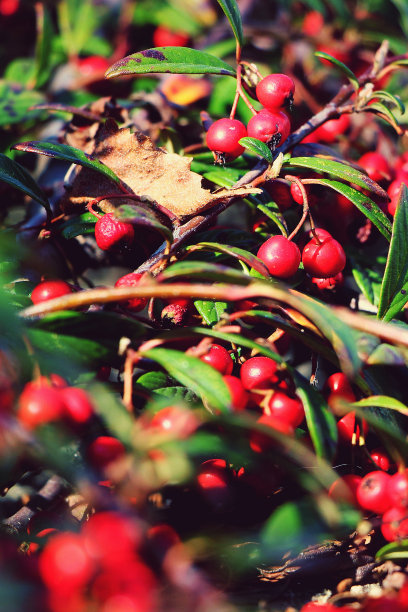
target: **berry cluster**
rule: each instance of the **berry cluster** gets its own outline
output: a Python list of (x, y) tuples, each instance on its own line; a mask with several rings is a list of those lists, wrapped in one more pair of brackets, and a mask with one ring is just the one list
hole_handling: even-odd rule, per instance
[(286, 113), (281, 110), (285, 106), (291, 107), (295, 88), (293, 80), (285, 74), (270, 74), (259, 82), (256, 88), (256, 94), (259, 101), (264, 107), (249, 120), (247, 127), (239, 120), (232, 118), (223, 118), (216, 121), (210, 126), (206, 136), (207, 147), (216, 154), (217, 160), (224, 162), (233, 160), (244, 152), (244, 147), (239, 143), (240, 139), (248, 136), (266, 143), (273, 149), (284, 142), (290, 134), (290, 121)]

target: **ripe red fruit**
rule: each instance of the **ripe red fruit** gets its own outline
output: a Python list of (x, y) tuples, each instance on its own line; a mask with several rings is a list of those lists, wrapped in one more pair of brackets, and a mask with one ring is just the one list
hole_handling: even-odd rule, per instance
[(293, 199), (297, 204), (303, 205), (303, 196), (301, 191), (297, 183), (293, 182), (292, 182), (290, 187), (290, 191)]
[(342, 114), (338, 119), (333, 119), (329, 120), (322, 125), (313, 132), (312, 136), (314, 142), (321, 141), (329, 144), (334, 143), (337, 139), (338, 135), (345, 133), (350, 126), (351, 122), (349, 115)]
[(359, 159), (357, 163), (365, 170), (368, 175), (373, 181), (377, 182), (385, 180), (390, 180), (391, 176), (391, 170), (387, 160), (380, 154), (376, 152), (367, 152)]
[[(350, 412), (347, 414), (338, 421), (337, 426), (338, 434), (341, 439), (346, 442), (352, 442), (354, 433), (356, 434), (357, 441), (361, 435), (367, 436), (368, 428), (366, 421), (362, 420), (362, 427), (360, 427), (360, 423), (356, 423), (356, 417), (354, 412)], [(333, 396), (340, 397), (349, 401), (350, 399), (341, 394), (332, 393), (329, 399), (329, 406), (331, 406), (330, 398)]]
[(336, 276), (332, 277), (324, 278), (318, 278), (314, 277), (311, 279), (313, 284), (320, 290), (333, 290), (337, 287), (341, 286), (344, 282), (344, 278), (342, 272), (339, 272)]
[(382, 471), (373, 471), (364, 476), (357, 490), (357, 498), (358, 502), (362, 508), (369, 510), (378, 514), (384, 514), (391, 506), (391, 501), (388, 494), (388, 488), (391, 478), (388, 474)]
[(212, 344), (206, 354), (201, 356), (200, 359), (208, 364), (224, 375), (228, 375), (232, 372), (234, 363), (231, 357), (229, 352), (222, 346), (217, 344)]
[(290, 396), (280, 391), (276, 391), (272, 396), (264, 410), (265, 414), (285, 422), (294, 428), (298, 427), (302, 422), (305, 416), (303, 404), (299, 398), (295, 396)]
[(178, 439), (188, 438), (197, 429), (200, 423), (194, 411), (176, 405), (163, 408), (155, 413), (149, 424), (149, 429), (153, 428), (159, 432)]
[(223, 379), (227, 386), (230, 392), (231, 396), (231, 407), (233, 411), (240, 411), (245, 409), (248, 403), (249, 395), (245, 389), (240, 379), (237, 377), (229, 375), (224, 375)]
[(77, 64), (80, 71), (84, 76), (103, 75), (107, 71), (110, 66), (110, 62), (105, 58), (101, 56), (94, 55), (81, 59), (79, 59)]
[(173, 31), (164, 26), (160, 25), (155, 30), (153, 33), (153, 43), (155, 47), (176, 46), (184, 46), (188, 43), (189, 39), (189, 35), (187, 33), (180, 31)]
[(405, 508), (392, 507), (383, 514), (381, 528), (382, 535), (387, 541), (391, 542), (401, 538), (408, 537), (408, 510)]
[(121, 221), (115, 217), (113, 213), (107, 213), (98, 219), (95, 225), (95, 238), (98, 246), (103, 250), (108, 250), (115, 246), (117, 246), (121, 243), (128, 245), (134, 240), (134, 229), (132, 225)]
[(248, 136), (258, 139), (273, 146), (280, 146), (289, 136), (291, 127), (289, 118), (283, 111), (263, 109), (249, 120), (247, 128)]
[(330, 236), (322, 236), (322, 234), (318, 234), (319, 241), (314, 237), (307, 243), (302, 252), (302, 261), (305, 269), (312, 277), (325, 278), (333, 277), (344, 269), (346, 262), (346, 257), (343, 248), (340, 243)]
[(371, 459), (378, 468), (386, 472), (390, 469), (391, 465), (390, 459), (383, 449), (376, 449), (372, 451), (371, 450), (370, 455)]
[[(135, 287), (139, 284), (143, 274), (134, 272), (125, 275), (119, 278), (115, 283), (115, 287)], [(144, 309), (148, 302), (148, 298), (132, 298), (132, 299), (120, 301), (123, 307), (134, 312), (138, 312)]]
[(21, 423), (31, 430), (36, 427), (50, 422), (57, 421), (64, 415), (64, 402), (61, 394), (62, 390), (51, 387), (36, 387), (28, 383), (21, 394), (19, 400), (19, 405), (17, 413), (17, 417)]
[(198, 470), (197, 483), (202, 493), (211, 504), (217, 506), (223, 506), (229, 500), (231, 492), (230, 490), (232, 482), (232, 478), (233, 474), (231, 470), (224, 459), (210, 459), (202, 463)]
[(318, 36), (321, 32), (324, 25), (324, 18), (322, 14), (318, 11), (308, 11), (305, 16), (302, 25), (302, 32), (306, 35), (311, 37)]
[(337, 502), (346, 502), (352, 505), (358, 505), (357, 496), (357, 489), (360, 485), (362, 478), (354, 474), (348, 474), (335, 480), (329, 488), (328, 495)]
[(48, 281), (44, 281), (38, 284), (33, 290), (31, 294), (31, 299), (34, 304), (36, 304), (65, 295), (72, 293), (72, 289), (70, 285), (64, 281), (60, 280), (52, 280)]
[(233, 160), (244, 152), (244, 147), (238, 143), (240, 139), (247, 136), (247, 130), (244, 124), (240, 120), (226, 118), (222, 118), (214, 122), (210, 127), (206, 135), (206, 143), (208, 148), (212, 151), (216, 153), (218, 157), (227, 161)]
[[(294, 428), (287, 422), (273, 416), (264, 414), (256, 421), (257, 424), (269, 427), (279, 432), (290, 436), (294, 436)], [(251, 432), (250, 441), (250, 447), (255, 452), (264, 452), (274, 447), (276, 443), (273, 437), (265, 433), (257, 431)]]
[(0, 0), (0, 15), (6, 16), (10, 16), (14, 14), (18, 9), (20, 5), (20, 0)]
[(100, 563), (105, 566), (112, 566), (125, 563), (132, 558), (140, 545), (142, 540), (142, 534), (140, 526), (134, 521), (118, 512), (109, 511), (94, 514), (85, 524), (81, 533), (85, 549), (90, 558)]
[(398, 178), (391, 183), (388, 188), (387, 192), (391, 199), (387, 204), (387, 210), (390, 215), (394, 217), (398, 203), (401, 186), (403, 183), (408, 184), (408, 178), (402, 179), (403, 178)]
[(78, 588), (85, 586), (91, 576), (94, 568), (93, 563), (85, 549), (83, 541), (80, 535), (73, 533), (60, 533), (50, 538), (41, 555), (39, 561), (39, 569), (41, 577), (44, 582), (49, 589), (56, 590), (66, 593)]
[(281, 278), (290, 278), (298, 269), (301, 258), (301, 254), (297, 245), (280, 234), (272, 237), (261, 245), (256, 256), (263, 261), (271, 275)]
[(60, 390), (60, 395), (64, 404), (64, 410), (65, 414), (72, 423), (83, 424), (87, 422), (94, 415), (94, 409), (91, 401), (86, 391), (80, 388), (72, 387), (67, 387)]
[(408, 508), (408, 470), (404, 470), (403, 472), (399, 472), (390, 477), (388, 488), (388, 492), (391, 502), (392, 506), (397, 507)]
[(169, 525), (165, 523), (161, 524), (155, 525), (148, 529), (146, 536), (149, 543), (149, 550), (151, 547), (159, 558), (163, 558), (170, 548), (176, 545), (180, 544), (181, 540), (179, 534)]
[(111, 463), (120, 458), (125, 454), (125, 449), (122, 443), (116, 438), (109, 436), (99, 436), (91, 443), (88, 449), (88, 457), (90, 461), (96, 468), (100, 468), (102, 469), (106, 467)]
[(241, 367), (240, 376), (244, 388), (248, 390), (270, 388), (272, 384), (278, 382), (278, 378), (276, 374), (277, 368), (276, 362), (270, 358), (262, 356), (249, 358)]
[(353, 392), (350, 384), (347, 378), (344, 373), (340, 372), (336, 372), (328, 377), (325, 384), (325, 388), (329, 389), (331, 393), (332, 392), (338, 393), (346, 395), (350, 395), (354, 393)]
[(295, 84), (291, 78), (285, 74), (275, 73), (267, 76), (260, 81), (256, 87), (256, 94), (259, 101), (266, 109), (278, 109), (284, 106), (289, 106), (293, 103), (293, 99), (295, 88)]

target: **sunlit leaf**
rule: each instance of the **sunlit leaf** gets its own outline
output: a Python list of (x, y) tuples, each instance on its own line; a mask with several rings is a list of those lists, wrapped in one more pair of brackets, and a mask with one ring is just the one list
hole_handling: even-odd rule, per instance
[(240, 13), (239, 8), (235, 0), (217, 0), (221, 7), (227, 17), (233, 31), (236, 39), (239, 45), (243, 46), (243, 37), (242, 22)]
[(359, 83), (357, 78), (353, 72), (342, 62), (336, 58), (325, 52), (319, 51), (315, 52), (315, 57), (321, 58), (329, 62), (334, 65), (342, 71), (348, 79), (353, 85), (356, 90), (360, 89), (359, 88)]
[(267, 145), (261, 141), (255, 138), (249, 137), (245, 137), (240, 139), (239, 143), (244, 147), (253, 153), (265, 159), (271, 164), (273, 161), (273, 156), (271, 151)]

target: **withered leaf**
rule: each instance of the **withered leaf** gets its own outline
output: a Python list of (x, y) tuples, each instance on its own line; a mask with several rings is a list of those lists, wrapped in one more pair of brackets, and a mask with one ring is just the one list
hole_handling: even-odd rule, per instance
[[(139, 196), (147, 196), (178, 217), (190, 216), (198, 213), (220, 201), (230, 197), (245, 196), (251, 193), (260, 193), (260, 189), (254, 188), (221, 189), (214, 193), (202, 187), (202, 177), (190, 170), (191, 159), (157, 148), (147, 136), (137, 131), (133, 133), (127, 128), (119, 129), (114, 122), (108, 120), (105, 124), (100, 126), (95, 136), (95, 142), (92, 156), (99, 159), (119, 176), (130, 192)], [(72, 185), (61, 203), (63, 210), (68, 211), (77, 205), (83, 205), (100, 196), (123, 194), (119, 188), (103, 177), (99, 176), (85, 168), (78, 168)], [(128, 198), (107, 198), (99, 205), (105, 210), (109, 210), (120, 205), (132, 203)]]

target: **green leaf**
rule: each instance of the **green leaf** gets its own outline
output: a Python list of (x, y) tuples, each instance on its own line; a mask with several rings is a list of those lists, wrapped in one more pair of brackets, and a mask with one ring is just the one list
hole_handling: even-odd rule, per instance
[(376, 194), (387, 201), (389, 198), (387, 194), (378, 184), (373, 181), (365, 174), (348, 165), (336, 161), (324, 159), (316, 157), (293, 157), (285, 165), (285, 167), (299, 167), (308, 168), (319, 173), (326, 173), (346, 181), (357, 185)]
[(46, 7), (43, 3), (36, 4), (37, 24), (37, 36), (35, 54), (35, 68), (33, 78), (33, 83), (36, 87), (40, 87), (46, 83), (50, 75), (51, 69), (50, 60), (51, 62), (51, 53), (53, 30), (51, 19), (48, 11)]
[(387, 560), (396, 560), (400, 559), (403, 560), (408, 558), (408, 539), (403, 539), (398, 541), (392, 542), (387, 544), (378, 550), (376, 554), (376, 560), (381, 562)]
[(318, 392), (302, 377), (295, 371), (294, 378), (296, 385), (296, 392), (302, 401), (309, 433), (317, 456), (331, 461), (335, 454), (337, 447), (337, 426), (335, 416), (327, 409), (327, 404), (322, 395)]
[(33, 122), (39, 117), (40, 111), (34, 111), (30, 112), (31, 107), (44, 101), (43, 95), (37, 91), (22, 89), (18, 84), (0, 81), (0, 127), (22, 123)]
[(96, 411), (102, 419), (110, 434), (122, 441), (125, 445), (130, 446), (132, 442), (134, 427), (134, 417), (126, 409), (117, 394), (114, 394), (105, 387), (101, 385), (94, 385), (89, 390)]
[(89, 169), (97, 171), (113, 181), (117, 184), (121, 182), (118, 176), (108, 167), (98, 160), (93, 158), (79, 149), (67, 145), (48, 142), (36, 141), (29, 141), (16, 144), (12, 148), (20, 151), (36, 153), (80, 165)]
[(375, 90), (370, 98), (370, 100), (378, 98), (388, 101), (395, 105), (399, 109), (402, 114), (405, 113), (405, 106), (399, 96), (395, 96), (388, 91), (380, 90)]
[(18, 163), (0, 152), (0, 180), (1, 180), (18, 189), (42, 205), (51, 216), (52, 213), (49, 202), (45, 195), (26, 169)]
[(261, 141), (255, 138), (249, 137), (245, 137), (240, 139), (239, 143), (241, 145), (255, 154), (267, 160), (269, 164), (273, 164), (273, 156), (271, 151), (267, 145)]
[(110, 78), (118, 76), (135, 74), (158, 73), (197, 74), (214, 74), (235, 76), (235, 70), (228, 64), (222, 60), (204, 52), (184, 47), (159, 47), (135, 53), (120, 60), (111, 66), (106, 73), (105, 77)]
[(226, 311), (228, 306), (228, 302), (199, 300), (195, 300), (194, 304), (199, 313), (203, 318), (206, 324), (211, 326), (219, 322)]
[(242, 261), (259, 272), (264, 277), (269, 277), (269, 272), (264, 263), (257, 257), (248, 251), (232, 246), (215, 243), (203, 242), (195, 245), (189, 249), (195, 251), (200, 249), (224, 253), (233, 257), (234, 258)]
[(242, 22), (240, 12), (237, 4), (235, 0), (217, 0), (228, 19), (233, 31), (238, 44), (241, 46), (243, 45), (243, 35)]
[(343, 195), (353, 203), (378, 229), (383, 236), (389, 241), (391, 238), (392, 225), (387, 216), (382, 211), (380, 207), (371, 199), (366, 195), (355, 189), (341, 182), (327, 179), (319, 179), (319, 184), (327, 186)]
[(168, 267), (165, 271), (161, 273), (159, 279), (160, 281), (180, 278), (197, 278), (205, 280), (210, 280), (218, 282), (228, 282), (243, 285), (247, 285), (252, 280), (249, 276), (238, 270), (218, 264), (212, 264), (208, 262), (196, 261), (182, 261), (174, 264)]
[(314, 53), (316, 57), (325, 59), (339, 68), (345, 75), (352, 84), (357, 91), (360, 86), (358, 80), (356, 76), (344, 63), (327, 53), (322, 51), (318, 51)]
[(171, 376), (193, 391), (196, 395), (201, 396), (212, 408), (225, 412), (229, 411), (231, 400), (230, 394), (228, 388), (224, 382), (221, 374), (209, 365), (197, 358), (175, 350), (158, 348), (143, 352), (144, 356), (153, 360), (160, 364)]
[(376, 396), (371, 396), (350, 404), (353, 407), (361, 408), (368, 407), (374, 407), (383, 408), (396, 411), (408, 417), (408, 406), (393, 397), (378, 395)]
[(398, 367), (407, 365), (408, 357), (407, 349), (400, 348), (386, 343), (381, 343), (370, 355), (366, 360), (367, 365), (389, 365)]
[(70, 218), (62, 224), (57, 227), (63, 237), (68, 240), (80, 235), (89, 234), (94, 233), (95, 228), (95, 224), (97, 220), (95, 216), (90, 213), (84, 213), (80, 215), (75, 215)]
[(390, 109), (380, 102), (372, 102), (366, 106), (362, 109), (368, 112), (372, 112), (380, 116), (390, 124), (398, 131), (398, 123), (394, 115)]
[(167, 242), (172, 242), (173, 236), (171, 229), (160, 222), (157, 214), (151, 208), (149, 209), (146, 205), (138, 204), (120, 205), (115, 211), (115, 216), (124, 221), (136, 225), (140, 225), (154, 229), (161, 233)]
[(137, 385), (165, 397), (170, 397), (176, 400), (182, 400), (188, 402), (193, 402), (197, 401), (197, 396), (189, 389), (183, 386), (176, 385), (174, 379), (170, 378), (166, 373), (158, 371), (152, 371), (141, 375), (136, 382)]
[(408, 190), (407, 185), (403, 184), (400, 191), (398, 204), (396, 208), (392, 230), (392, 233), (381, 291), (378, 309), (378, 318), (389, 321), (400, 312), (408, 300), (408, 243), (407, 239), (408, 231)]

